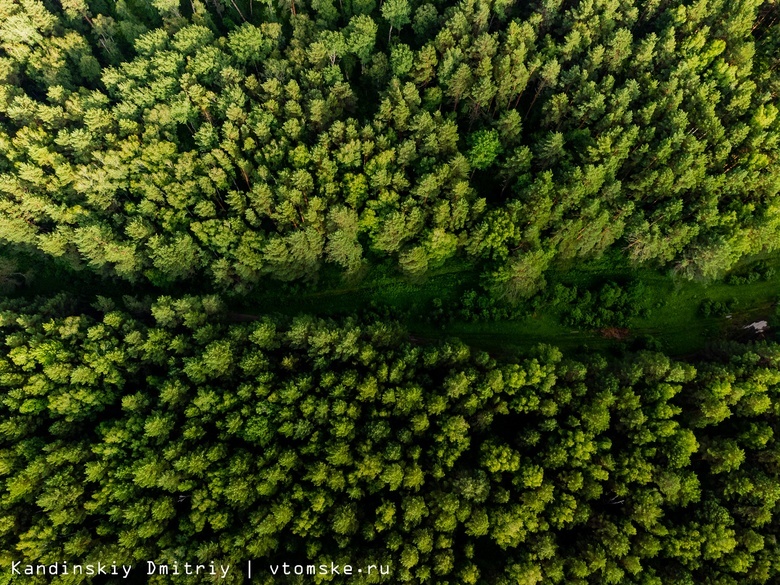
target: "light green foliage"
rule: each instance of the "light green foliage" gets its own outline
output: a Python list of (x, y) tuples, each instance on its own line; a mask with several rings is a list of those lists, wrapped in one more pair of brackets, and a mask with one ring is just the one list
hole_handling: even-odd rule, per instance
[(351, 18), (346, 31), (347, 44), (350, 50), (364, 63), (368, 62), (373, 51), (377, 32), (377, 26), (370, 16), (364, 15), (358, 15)]
[(488, 285), (494, 295), (512, 302), (529, 297), (541, 289), (545, 283), (543, 274), (549, 262), (550, 254), (540, 250), (529, 252), (510, 260), (506, 266), (493, 273)]
[[(438, 227), (458, 243), (455, 253), (488, 260), (484, 274), (518, 273), (517, 250), (547, 250), (547, 267), (559, 260), (599, 256), (610, 248), (621, 249), (632, 261), (665, 263), (687, 278), (717, 278), (747, 255), (776, 249), (780, 227), (776, 151), (780, 143), (780, 118), (772, 101), (777, 85), (774, 3), (639, 6), (545, 2), (534, 13), (508, 3), (459, 2), (445, 10), (430, 3), (322, 1), (254, 4), (245, 0), (193, 4), (185, 12), (177, 2), (93, 4), (71, 0), (59, 7), (32, 1), (4, 2), (0, 42), (5, 59), (0, 70), (0, 238), (127, 281), (166, 284), (204, 277), (221, 288), (247, 292), (269, 276), (283, 280), (306, 279), (327, 259), (354, 276), (362, 244), (390, 238), (383, 225), (414, 214), (390, 240), (372, 248), (404, 270), (422, 274), (440, 261), (410, 250), (430, 249), (425, 236)], [(347, 205), (359, 215), (358, 230), (347, 235), (328, 219), (329, 209)], [(446, 226), (438, 219), (445, 203), (456, 220)], [(312, 257), (292, 249), (304, 241), (312, 243)], [(493, 224), (499, 236), (484, 233)]]
[(392, 33), (392, 28), (399, 29), (410, 22), (411, 7), (408, 0), (386, 0), (382, 3), (380, 11), (382, 16), (390, 23)]
[(491, 166), (502, 150), (498, 132), (495, 130), (482, 130), (470, 136), (469, 139), (471, 145), (468, 154), (468, 158), (472, 167), (480, 170), (484, 170)]

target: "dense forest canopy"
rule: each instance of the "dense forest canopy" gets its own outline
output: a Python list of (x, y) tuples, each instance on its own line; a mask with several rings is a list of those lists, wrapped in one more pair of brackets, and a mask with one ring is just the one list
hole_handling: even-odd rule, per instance
[(162, 286), (204, 274), (218, 288), (245, 291), (268, 276), (283, 280), (312, 279), (324, 262), (353, 275), (365, 264), (389, 258), (407, 275), (420, 275), (457, 254), (483, 265), (493, 291), (510, 299), (529, 295), (541, 286), (545, 269), (557, 259), (594, 256), (615, 245), (637, 262), (656, 262), (691, 276), (719, 276), (745, 254), (775, 249), (780, 238), (777, 99), (780, 88), (780, 9), (774, 0), (620, 3), (612, 1), (514, 3), (508, 0), (445, 2), (351, 0), (138, 2), (4, 0), (0, 5), (0, 238), (102, 273)]
[[(651, 336), (633, 345), (621, 342), (632, 323), (667, 311), (653, 277), (700, 286), (731, 271), (716, 293), (683, 299), (693, 315), (726, 321), (756, 282), (762, 287), (752, 311), (764, 318), (774, 306), (780, 239), (780, 7), (776, 0), (544, 0), (518, 3), (512, 0), (0, 0), (0, 583), (14, 582), (10, 563), (193, 561), (239, 565), (248, 559), (389, 565), (389, 582), (492, 585), (526, 584), (747, 585), (780, 582), (780, 444), (780, 344), (749, 338), (739, 317), (731, 322), (743, 343), (718, 339), (704, 351), (669, 358)], [(441, 333), (452, 320), (515, 327), (516, 317), (546, 308), (571, 337), (587, 330), (613, 334), (614, 345), (563, 351), (545, 343), (532, 351), (487, 352)], [(406, 314), (382, 297), (460, 271), (470, 277), (430, 294)], [(585, 262), (613, 262), (609, 278), (564, 278)], [(310, 285), (321, 277), (341, 289), (341, 310), (326, 311), (323, 290)], [(157, 575), (150, 583), (202, 583), (202, 577)], [(223, 583), (246, 582), (236, 570)], [(383, 582), (378, 574), (354, 582)]]
[[(1, 409), (2, 562), (110, 559), (130, 563), (191, 559), (236, 564), (249, 557), (309, 559), (313, 562), (389, 563), (393, 582), (532, 584), (536, 583), (739, 584), (776, 582), (779, 574), (778, 519), (780, 450), (776, 435), (780, 385), (780, 345), (735, 346), (694, 366), (648, 351), (609, 361), (598, 355), (574, 361), (549, 346), (516, 363), (500, 363), (457, 342), (420, 346), (395, 323), (326, 320), (303, 316), (284, 322), (268, 318), (232, 324), (215, 298), (160, 298), (149, 308), (135, 302), (129, 310), (99, 298), (95, 309), (79, 315), (62, 296), (35, 304), (5, 302), (0, 318), (4, 346), (0, 377), (5, 395)], [(158, 582), (189, 582), (182, 575)]]

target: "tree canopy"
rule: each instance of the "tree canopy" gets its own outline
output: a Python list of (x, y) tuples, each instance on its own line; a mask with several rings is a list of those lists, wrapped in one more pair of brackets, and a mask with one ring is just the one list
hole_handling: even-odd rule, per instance
[(780, 384), (780, 345), (768, 343), (729, 347), (706, 361), (674, 361), (660, 353), (642, 352), (608, 360), (598, 355), (575, 360), (546, 345), (522, 360), (501, 363), (456, 341), (421, 345), (391, 321), (331, 321), (305, 316), (237, 322), (215, 297), (163, 298), (122, 308), (101, 297), (87, 314), (59, 296), (26, 308), (6, 301), (0, 314), (2, 407), (2, 559), (49, 563), (70, 556), (134, 563), (152, 559), (171, 562), (184, 556), (227, 563), (286, 555), (318, 562), (383, 562), (392, 566), (393, 582), (482, 583), (772, 583), (778, 579), (778, 445), (775, 435)]
[(250, 0), (136, 3), (3, 1), (0, 35), (0, 240), (37, 249), (80, 267), (159, 287), (204, 276), (219, 289), (245, 291), (270, 277), (283, 280), (312, 279), (324, 262), (353, 275), (365, 264), (391, 257), (401, 272), (417, 276), (456, 255), (481, 263), (510, 297), (537, 289), (545, 269), (557, 259), (594, 256), (616, 246), (635, 261), (668, 265), (688, 277), (717, 277), (747, 254), (775, 249), (780, 223), (778, 216), (778, 7), (774, 1), (623, 4), (602, 0), (569, 4), (468, 0), (451, 3), (398, 0), (255, 3)]
[[(706, 352), (680, 357), (624, 346), (572, 352), (541, 344), (529, 352), (486, 352), (432, 330), (458, 315), (473, 321), (530, 312), (549, 302), (564, 327), (620, 330), (653, 309), (643, 281), (624, 274), (585, 283), (556, 278), (567, 266), (601, 257), (705, 282), (729, 274), (727, 286), (759, 282), (770, 295), (780, 239), (780, 7), (776, 0), (625, 1), (607, 0), (268, 0), (0, 0), (0, 564), (74, 562), (171, 563), (184, 559), (236, 565), (252, 559), (391, 566), (391, 582), (451, 584), (769, 585), (780, 582), (780, 447), (780, 345), (770, 340), (714, 343)], [(413, 317), (428, 323), (423, 336), (393, 316), (392, 302), (327, 314), (312, 283), (324, 274), (348, 298), (361, 280), (390, 294), (466, 266), (473, 278), (460, 290), (423, 299)], [(721, 294), (694, 300), (702, 318), (730, 318), (736, 304)], [(202, 583), (202, 576), (155, 575), (154, 583)], [(304, 289), (312, 311), (297, 311), (294, 296)], [(224, 582), (242, 584), (246, 575), (234, 570)]]

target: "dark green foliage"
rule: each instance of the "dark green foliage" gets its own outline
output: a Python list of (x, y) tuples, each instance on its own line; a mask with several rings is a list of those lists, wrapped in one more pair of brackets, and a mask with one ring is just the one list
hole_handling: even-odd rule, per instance
[(12, 257), (4, 257), (0, 256), (0, 293), (7, 294), (12, 292), (21, 286), (28, 285), (35, 277), (33, 270), (29, 270), (25, 272), (21, 272), (18, 262)]
[(704, 299), (700, 305), (699, 311), (703, 316), (708, 317), (712, 316), (719, 317), (726, 316), (733, 312), (736, 305), (736, 299), (732, 299), (723, 301), (717, 301), (710, 299)]
[(567, 286), (559, 283), (537, 298), (535, 304), (540, 306), (546, 304), (559, 309), (561, 321), (568, 326), (584, 328), (628, 327), (632, 318), (639, 317), (646, 318), (650, 313), (645, 286), (640, 282), (624, 285), (609, 281), (596, 288), (581, 290), (576, 286)]
[(446, 323), (455, 320), (459, 320), (473, 323), (515, 319), (523, 315), (523, 307), (519, 305), (501, 303), (494, 297), (484, 290), (479, 291), (474, 289), (465, 291), (460, 298), (453, 302), (445, 302), (438, 298), (433, 299), (428, 316), (428, 323)]
[(767, 261), (759, 261), (746, 269), (730, 273), (724, 281), (729, 284), (740, 285), (749, 284), (760, 281), (766, 281), (771, 279), (775, 274), (775, 269), (768, 265)]

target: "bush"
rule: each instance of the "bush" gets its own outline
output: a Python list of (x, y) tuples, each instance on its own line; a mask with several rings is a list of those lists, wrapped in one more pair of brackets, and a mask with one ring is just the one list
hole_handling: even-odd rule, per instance
[(767, 264), (767, 262), (762, 260), (755, 263), (746, 270), (728, 275), (725, 280), (726, 283), (732, 285), (740, 285), (749, 284), (760, 281), (768, 281), (775, 275), (775, 269)]
[(641, 283), (632, 283), (628, 285), (621, 285), (613, 281), (608, 281), (595, 290), (579, 291), (576, 286), (569, 287), (558, 283), (544, 299), (553, 306), (561, 307), (561, 322), (568, 326), (586, 328), (627, 327), (633, 317), (647, 317), (650, 311), (645, 302), (645, 286)]
[(710, 299), (706, 299), (700, 304), (699, 311), (702, 316), (707, 317), (713, 316), (716, 317), (721, 317), (732, 313), (737, 303), (736, 299), (732, 298), (733, 299), (722, 301), (717, 301)]

